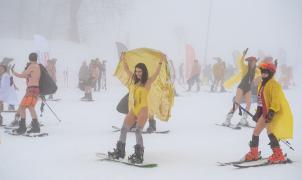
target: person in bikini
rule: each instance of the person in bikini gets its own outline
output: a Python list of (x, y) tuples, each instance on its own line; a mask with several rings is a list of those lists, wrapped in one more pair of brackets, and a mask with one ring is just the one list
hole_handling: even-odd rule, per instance
[(119, 140), (116, 145), (116, 147), (112, 152), (108, 152), (108, 156), (114, 159), (125, 158), (125, 149), (127, 133), (136, 122), (136, 133), (135, 131), (136, 139), (136, 145), (134, 146), (135, 150), (134, 154), (128, 157), (128, 160), (132, 163), (142, 163), (143, 161), (144, 150), (142, 132), (145, 124), (148, 119), (149, 112), (148, 111), (148, 94), (152, 84), (156, 79), (160, 72), (164, 57), (160, 59), (159, 64), (154, 74), (150, 78), (148, 75), (148, 71), (146, 65), (143, 63), (138, 63), (135, 67), (134, 74), (130, 71), (123, 53), (121, 56), (121, 60), (123, 63), (124, 68), (128, 75), (128, 78), (131, 79), (130, 83), (128, 84), (129, 94), (129, 105), (130, 109), (128, 113), (125, 118), (123, 125), (121, 129)]

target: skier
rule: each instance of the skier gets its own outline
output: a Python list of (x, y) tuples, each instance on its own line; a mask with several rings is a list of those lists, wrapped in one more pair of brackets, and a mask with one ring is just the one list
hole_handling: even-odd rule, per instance
[(86, 88), (89, 84), (89, 69), (86, 62), (84, 61), (81, 66), (79, 72), (79, 86), (80, 90), (84, 91), (85, 93), (84, 97), (81, 98), (81, 100), (89, 99), (88, 98), (89, 94), (87, 92)]
[(125, 156), (125, 146), (127, 133), (135, 122), (136, 124), (136, 133), (135, 131), (136, 139), (136, 145), (134, 146), (135, 150), (134, 154), (128, 157), (128, 160), (132, 163), (143, 163), (144, 148), (143, 143), (142, 130), (148, 118), (148, 94), (151, 86), (159, 74), (162, 66), (163, 58), (161, 58), (158, 66), (155, 73), (150, 77), (148, 77), (148, 71), (146, 66), (144, 63), (140, 63), (136, 64), (134, 73), (130, 72), (129, 68), (126, 62), (127, 60), (123, 52), (120, 58), (123, 64), (124, 68), (128, 75), (128, 78), (131, 79), (130, 83), (128, 84), (129, 92), (129, 102), (133, 105), (125, 118), (123, 126), (121, 129), (120, 136), (119, 140), (116, 145), (116, 148), (114, 148), (113, 152), (108, 152), (109, 156), (115, 159), (124, 158)]
[(96, 58), (95, 62), (99, 72), (99, 75), (98, 75), (96, 83), (94, 87), (94, 91), (98, 91), (99, 92), (101, 88), (101, 84), (102, 72), (102, 64), (98, 58)]
[(261, 63), (260, 66), (262, 82), (259, 83), (258, 88), (259, 89), (258, 96), (258, 103), (257, 110), (253, 118), (253, 120), (257, 122), (256, 126), (253, 132), (252, 140), (250, 142), (250, 150), (244, 157), (245, 161), (249, 161), (258, 160), (260, 157), (260, 153), (258, 152), (259, 136), (263, 129), (266, 128), (270, 143), (273, 154), (268, 158), (268, 162), (273, 164), (277, 163), (281, 163), (286, 161), (279, 144), (278, 140), (292, 138), (293, 136), (293, 118), (291, 110), (283, 91), (281, 86), (273, 77), (276, 71), (276, 65), (272, 63)]
[(16, 105), (18, 104), (18, 100), (16, 90), (13, 83), (12, 78), (8, 73), (7, 68), (8, 67), (4, 65), (0, 65), (0, 125), (2, 125), (3, 119), (1, 113), (4, 109), (4, 102), (10, 105)]
[(31, 127), (27, 132), (28, 133), (39, 133), (40, 131), (40, 125), (38, 121), (37, 116), (35, 109), (35, 106), (37, 102), (39, 95), (40, 91), (39, 86), (39, 82), (41, 74), (40, 66), (37, 62), (38, 57), (37, 53), (30, 53), (29, 56), (29, 63), (28, 63), (26, 68), (25, 69), (21, 74), (14, 71), (14, 65), (11, 69), (13, 75), (20, 78), (25, 78), (26, 80), (27, 90), (26, 88), (26, 93), (19, 106), (19, 110), (21, 118), (19, 122), (19, 127), (13, 131), (14, 133), (19, 134), (23, 134), (27, 131), (26, 124), (26, 111), (24, 111), (28, 108), (30, 112), (32, 118)]
[[(245, 50), (241, 59), (241, 66), (243, 66), (243, 68), (247, 68), (247, 70), (247, 71), (237, 88), (235, 99), (235, 101), (233, 104), (233, 106), (227, 115), (226, 120), (221, 124), (225, 126), (230, 126), (231, 124), (231, 120), (234, 114), (238, 107), (236, 103), (240, 104), (242, 98), (244, 97), (245, 99), (246, 105), (246, 109), (249, 111), (251, 104), (251, 84), (254, 83), (254, 79), (256, 71), (256, 67), (257, 59), (254, 57), (249, 57), (245, 59), (248, 63), (247, 67), (244, 63), (244, 58), (247, 52), (247, 50)], [(248, 115), (245, 111), (242, 117), (237, 126), (239, 125), (244, 126), (248, 126), (248, 122), (247, 119)]]
[(94, 88), (95, 87), (97, 82), (97, 78), (98, 78), (100, 73), (99, 70), (98, 66), (96, 61), (92, 59), (89, 65), (89, 78), (85, 88), (85, 93), (87, 93), (87, 96), (86, 100), (90, 101), (94, 100), (92, 98), (92, 88)]
[(213, 65), (213, 66), (212, 70), (214, 78), (214, 81), (211, 87), (211, 92), (216, 92), (217, 90), (217, 86), (220, 85), (221, 89), (220, 88), (220, 92), (224, 92), (226, 91), (223, 86), (224, 79), (226, 66), (224, 61), (221, 58), (217, 57), (213, 59), (215, 59), (218, 61)]
[(189, 78), (187, 82), (189, 86), (187, 91), (191, 91), (191, 87), (194, 85), (195, 81), (197, 86), (197, 91), (200, 91), (200, 79), (201, 67), (198, 61), (199, 60), (194, 60), (194, 64), (192, 68), (190, 79)]

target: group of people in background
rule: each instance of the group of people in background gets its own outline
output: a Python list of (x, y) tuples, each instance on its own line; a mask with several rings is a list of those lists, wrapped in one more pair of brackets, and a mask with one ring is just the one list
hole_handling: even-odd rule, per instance
[[(178, 68), (178, 73), (175, 72), (174, 76), (177, 80), (178, 84), (182, 86), (187, 85), (188, 87), (186, 91), (191, 91), (192, 87), (196, 84), (196, 92), (200, 91), (200, 86), (209, 86), (211, 92), (226, 92), (226, 88), (224, 86), (224, 82), (230, 78), (238, 72), (238, 67), (230, 63), (226, 63), (221, 57), (213, 57), (214, 63), (212, 64), (207, 64), (201, 65), (199, 61), (196, 59), (193, 64), (191, 70), (186, 74), (190, 74), (186, 76), (185, 68), (185, 63), (181, 63)], [(295, 85), (293, 77), (293, 71), (291, 66), (285, 64), (281, 64), (279, 68), (280, 68), (279, 82), (285, 90)], [(236, 61), (235, 58), (234, 56), (234, 61)]]
[(96, 59), (92, 59), (89, 64), (88, 66), (85, 60), (80, 67), (79, 74), (79, 86), (80, 90), (84, 91), (84, 97), (80, 98), (82, 99), (80, 100), (93, 101), (92, 95), (92, 91), (100, 91), (100, 89), (107, 89), (106, 84), (106, 60), (100, 61), (97, 57)]

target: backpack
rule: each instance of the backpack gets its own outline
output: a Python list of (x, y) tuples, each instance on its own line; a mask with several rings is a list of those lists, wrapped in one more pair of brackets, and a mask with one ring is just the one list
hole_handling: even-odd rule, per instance
[(41, 64), (39, 64), (40, 68), (41, 74), (39, 82), (40, 95), (43, 96), (53, 94), (57, 91), (57, 86), (56, 84), (50, 76), (45, 67)]

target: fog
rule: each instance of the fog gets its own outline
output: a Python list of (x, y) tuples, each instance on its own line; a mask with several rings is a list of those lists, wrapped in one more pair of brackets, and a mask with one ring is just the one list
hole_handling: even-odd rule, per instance
[[(78, 180), (123, 179), (174, 179), (219, 179), (246, 180), (265, 179), (284, 180), (285, 174), (287, 179), (301, 180), (302, 163), (302, 130), (301, 100), (302, 68), (302, 0), (0, 0), (0, 62), (6, 57), (13, 58), (16, 72), (21, 72), (28, 61), (29, 52), (37, 52), (41, 63), (49, 58), (56, 58), (56, 69), (58, 90), (54, 95), (54, 100), (48, 99), (42, 116), (40, 100), (35, 108), (39, 114), (38, 121), (42, 124), (41, 131), (49, 136), (34, 138), (10, 135), (4, 127), (0, 126), (0, 180), (33, 180), (74, 179)], [(290, 164), (280, 164), (268, 167), (249, 168), (241, 170), (236, 169), (232, 166), (217, 166), (217, 162), (237, 161), (249, 150), (248, 144), (254, 129), (249, 127), (233, 128), (221, 126), (234, 102), (233, 98), (236, 93), (236, 86), (233, 80), (240, 76), (230, 67), (226, 78), (232, 79), (232, 87), (224, 89), (222, 85), (213, 91), (212, 69), (204, 65), (217, 63), (213, 57), (220, 57), (229, 64), (234, 64), (233, 53), (236, 49), (241, 52), (249, 47), (248, 56), (254, 56), (260, 59), (270, 55), (279, 62), (275, 78), (279, 80), (280, 71), (279, 65), (286, 64), (293, 67), (294, 79), (290, 82), (291, 72), (287, 67), (286, 79), (289, 85), (284, 86), (284, 92), (293, 112), (294, 122), (294, 138), (289, 140), (296, 151), (290, 150), (288, 141), (280, 143), (284, 153), (294, 162)], [(158, 164), (158, 167), (148, 170), (99, 160), (94, 154), (111, 152), (120, 133), (111, 126), (123, 127), (124, 115), (117, 111), (116, 106), (129, 90), (113, 75), (119, 59), (117, 44), (121, 45), (120, 49), (132, 49), (144, 47), (160, 50), (167, 55), (168, 59), (173, 61), (178, 76), (180, 64), (186, 62), (186, 46), (199, 61), (202, 67), (208, 70), (201, 73), (201, 80), (196, 79), (196, 84), (203, 84), (199, 87), (188, 88), (184, 78), (177, 79), (174, 84), (175, 96), (166, 88), (161, 94), (174, 100), (169, 121), (160, 121), (155, 115), (157, 132), (144, 135), (144, 162)], [(80, 90), (78, 73), (83, 60), (87, 62), (96, 58), (107, 61), (105, 71), (102, 65), (101, 82), (106, 86), (88, 93), (86, 87), (90, 80), (82, 82), (85, 91)], [(262, 131), (259, 149), (264, 160), (271, 154), (266, 133)], [(14, 82), (18, 89), (17, 94), (20, 101), (25, 92), (26, 84), (23, 79), (15, 77)], [(125, 162), (135, 146), (135, 133), (129, 133), (127, 142)], [(2, 112), (3, 125), (9, 125), (15, 117), (14, 111)], [(252, 96), (252, 106), (249, 112), (254, 113), (257, 108), (257, 96)], [(184, 74), (191, 74), (193, 57), (189, 63), (185, 64)], [(234, 126), (240, 122), (242, 117), (236, 112), (232, 121)], [(283, 110), (284, 99), (278, 97), (276, 101), (282, 100), (281, 113), (290, 113), (287, 109)], [(139, 95), (139, 104), (145, 92), (134, 89)], [(249, 117), (251, 127), (255, 126), (255, 122)], [(291, 115), (283, 119), (289, 120)], [(30, 117), (26, 125), (30, 125)], [(166, 107), (166, 102), (160, 104)], [(9, 104), (5, 103), (5, 110)]]
[[(295, 66), (301, 67), (299, 52), (302, 52), (302, 1), (298, 0), (287, 1), (283, 0), (230, 0), (226, 1), (220, 0), (163, 0), (127, 0), (54, 0), (50, 1), (44, 0), (1, 0), (0, 11), (0, 39), (16, 39), (32, 41), (35, 34), (41, 35), (51, 42), (56, 41), (73, 42), (93, 50), (89, 57), (97, 56), (116, 63), (117, 59), (115, 41), (123, 42), (129, 49), (144, 47), (154, 48), (163, 51), (177, 64), (184, 60), (185, 50), (185, 45), (190, 44), (195, 50), (196, 58), (203, 62), (211, 63), (213, 57), (219, 56), (228, 62), (232, 62), (232, 51), (237, 50), (242, 51), (246, 46), (250, 48), (249, 55), (259, 56), (259, 51), (268, 56), (272, 56), (280, 61), (278, 63), (288, 63)], [(13, 57), (16, 55), (7, 53), (3, 47), (0, 57)], [(51, 53), (55, 47), (50, 46), (50, 56), (60, 57), (60, 54)]]

